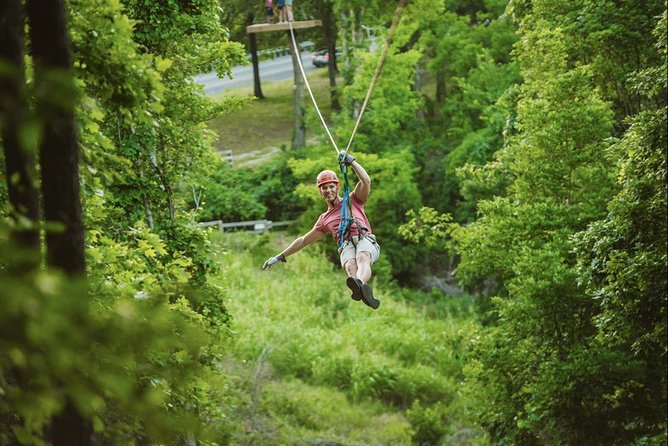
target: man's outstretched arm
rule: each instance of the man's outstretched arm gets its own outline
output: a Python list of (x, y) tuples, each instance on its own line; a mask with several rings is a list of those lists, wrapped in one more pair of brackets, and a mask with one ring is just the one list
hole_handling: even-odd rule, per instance
[(297, 252), (310, 244), (322, 239), (327, 235), (325, 233), (318, 231), (314, 228), (304, 235), (294, 240), (288, 247), (275, 257), (271, 257), (263, 264), (262, 269), (265, 270), (269, 268), (273, 265), (279, 262), (286, 262), (286, 257), (287, 257)]

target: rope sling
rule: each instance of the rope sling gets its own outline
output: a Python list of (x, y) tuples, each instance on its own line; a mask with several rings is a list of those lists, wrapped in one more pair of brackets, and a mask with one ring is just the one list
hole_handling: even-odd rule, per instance
[[(349, 197), (351, 192), (347, 174), (347, 167), (344, 162), (340, 163), (340, 168), (342, 173), (344, 185), (342, 202), (340, 214), (340, 220), (337, 232), (338, 236), (338, 247), (341, 248), (345, 242), (346, 236), (350, 236), (352, 231), (352, 223), (357, 221), (353, 216), (349, 201)], [(358, 237), (362, 237), (363, 235), (358, 227)], [(351, 241), (352, 237), (350, 237)]]
[[(352, 242), (352, 224), (358, 225), (358, 235), (359, 239), (364, 237), (363, 231), (369, 230), (353, 217), (350, 202), (350, 187), (347, 172), (348, 167), (343, 160), (349, 151), (363, 115), (367, 107), (372, 92), (381, 73), (387, 54), (392, 43), (394, 35), (406, 6), (408, 0), (400, 0), (394, 15), (390, 29), (386, 38), (385, 43), (370, 83), (365, 97), (343, 156), (339, 163), (343, 178), (344, 186), (338, 232), (339, 240), (338, 245), (340, 249), (345, 242), (346, 235)], [(332, 145), (336, 151), (338, 157), (341, 152), (334, 139), (321, 113), (303, 68), (292, 24), (292, 20), (288, 20), (289, 28), (293, 46), (293, 51), (308, 92), (315, 109)]]

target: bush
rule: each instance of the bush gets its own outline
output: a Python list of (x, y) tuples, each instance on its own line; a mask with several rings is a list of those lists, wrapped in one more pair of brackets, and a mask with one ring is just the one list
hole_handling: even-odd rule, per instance
[(233, 221), (244, 221), (264, 218), (267, 211), (266, 207), (258, 201), (254, 193), (255, 185), (252, 170), (235, 168), (222, 164), (219, 170), (206, 180), (202, 207), (198, 212), (199, 221), (223, 220), (228, 222)]
[[(13, 277), (0, 270), (0, 371), (7, 379), (0, 383), (0, 391), (4, 396), (0, 404), (0, 439), (6, 442), (15, 436), (22, 444), (39, 444), (52, 417), (61, 411), (67, 402), (71, 402), (85, 418), (91, 420), (100, 437), (111, 445), (148, 438), (160, 443), (175, 444), (183, 436), (205, 439), (224, 438), (226, 425), (217, 409), (224, 398), (220, 392), (224, 384), (212, 370), (202, 365), (203, 347), (211, 342), (207, 332), (181, 301), (167, 307), (159, 298), (135, 299), (108, 294), (99, 286), (90, 291), (85, 283), (71, 280), (49, 270), (22, 277)], [(215, 429), (206, 428), (199, 416), (222, 421)], [(7, 246), (0, 242), (3, 254)]]
[(438, 403), (428, 407), (424, 407), (416, 400), (407, 412), (407, 416), (411, 424), (412, 432), (412, 444), (419, 446), (438, 445), (446, 432), (446, 427), (447, 423), (444, 417), (442, 404)]

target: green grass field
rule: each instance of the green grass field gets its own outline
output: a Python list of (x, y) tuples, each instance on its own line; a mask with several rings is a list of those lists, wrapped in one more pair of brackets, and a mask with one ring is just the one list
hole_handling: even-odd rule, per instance
[[(255, 101), (241, 110), (227, 114), (209, 121), (209, 125), (219, 136), (215, 146), (218, 151), (230, 150), (237, 161), (234, 165), (251, 164), (259, 162), (284, 148), (290, 147), (293, 128), (293, 79), (284, 81), (263, 83), (262, 89), (265, 99)], [(331, 109), (327, 69), (320, 69), (308, 75), (308, 79), (319, 107), (324, 117), (328, 119)], [(245, 97), (253, 95), (253, 86), (230, 90), (223, 93), (216, 99), (223, 99), (230, 96)], [(315, 111), (307, 91), (305, 91), (305, 106), (307, 113)], [(307, 138), (311, 138), (314, 133), (307, 131)]]
[[(289, 242), (292, 236), (281, 231), (265, 235), (212, 233), (213, 241), (219, 246), (215, 260), (223, 268), (215, 282), (229, 291), (226, 306), (233, 317), (234, 342), (224, 366), (234, 397), (233, 424), (239, 427), (231, 444), (284, 445), (328, 444), (345, 445), (397, 445), (428, 444), (437, 436), (453, 439), (473, 428), (467, 418), (469, 410), (467, 398), (460, 394), (464, 345), (475, 330), (472, 302), (470, 298), (452, 298), (437, 316), (422, 304), (408, 302), (395, 290), (386, 289), (381, 283), (373, 283), (382, 307), (377, 312), (351, 299), (341, 268), (333, 265), (313, 246), (266, 271), (259, 270), (263, 260)], [(484, 445), (484, 437), (477, 432), (466, 440), (451, 444)]]

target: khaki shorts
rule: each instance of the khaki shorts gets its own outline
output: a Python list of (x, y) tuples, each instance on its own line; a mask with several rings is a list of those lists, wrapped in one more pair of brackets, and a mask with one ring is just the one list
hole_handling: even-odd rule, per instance
[(361, 240), (356, 236), (353, 237), (353, 241), (346, 241), (340, 249), (339, 249), (341, 265), (344, 266), (349, 261), (356, 258), (357, 252), (367, 252), (371, 254), (372, 264), (378, 260), (380, 253), (380, 247), (377, 242), (375, 236), (372, 234), (366, 234)]

